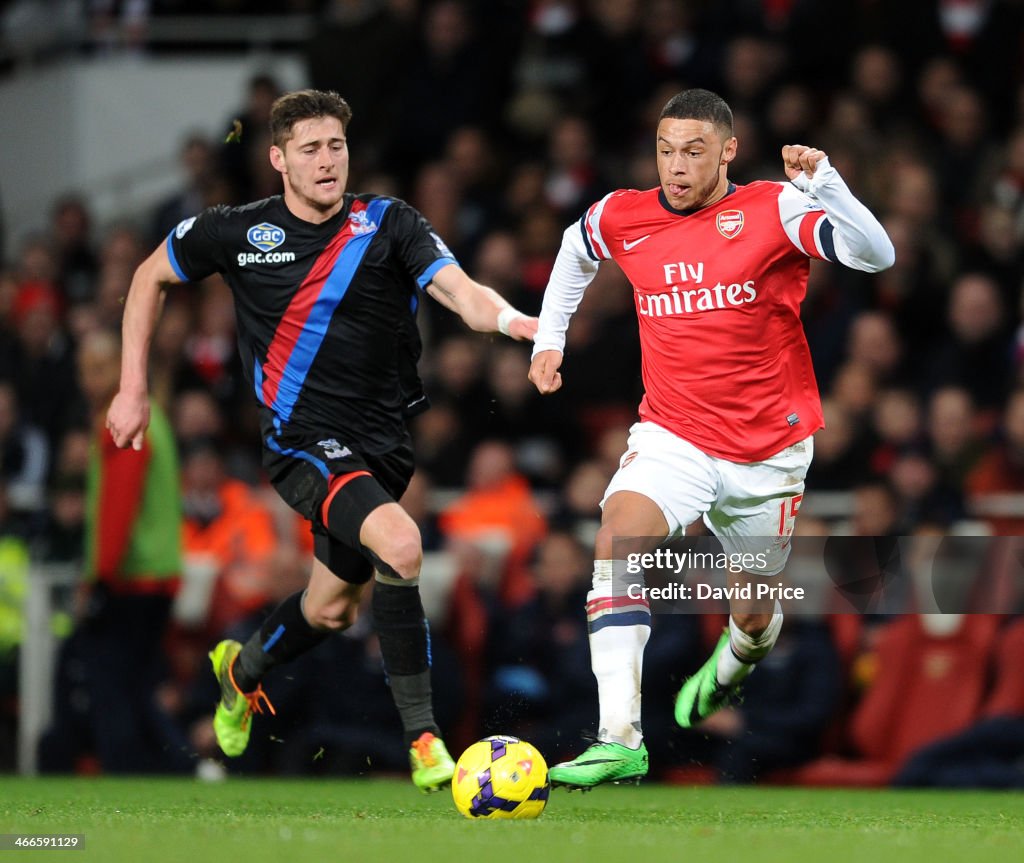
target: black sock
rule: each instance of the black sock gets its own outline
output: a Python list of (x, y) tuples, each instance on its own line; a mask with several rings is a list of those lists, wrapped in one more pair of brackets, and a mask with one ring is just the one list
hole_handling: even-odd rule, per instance
[(418, 581), (399, 580), (378, 575), (373, 588), (372, 611), (385, 668), (393, 698), (400, 715), (407, 740), (411, 742), (427, 731), (439, 736), (439, 730), (434, 720), (430, 676), (429, 629), (419, 595)]
[(272, 667), (291, 660), (315, 646), (330, 634), (328, 630), (316, 630), (311, 627), (302, 612), (301, 606), (303, 591), (286, 598), (245, 644), (234, 666), (235, 683), (242, 692), (249, 692), (255, 689), (259, 682)]

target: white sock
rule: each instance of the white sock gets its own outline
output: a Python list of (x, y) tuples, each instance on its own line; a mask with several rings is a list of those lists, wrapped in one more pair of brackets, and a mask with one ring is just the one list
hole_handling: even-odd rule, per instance
[(736, 685), (748, 676), (760, 660), (768, 654), (778, 639), (783, 621), (783, 615), (780, 603), (776, 601), (774, 612), (768, 627), (757, 638), (753, 638), (738, 627), (731, 616), (729, 620), (729, 646), (719, 656), (716, 668), (716, 674), (719, 684), (725, 686)]
[(625, 561), (597, 560), (594, 565), (593, 588), (587, 596), (587, 610), (592, 669), (597, 680), (600, 706), (599, 740), (619, 743), (631, 748), (639, 747), (643, 739), (641, 727), (641, 679), (643, 652), (650, 634), (650, 612), (647, 600), (630, 598), (627, 592), (629, 584), (643, 584), (642, 575), (627, 575)]

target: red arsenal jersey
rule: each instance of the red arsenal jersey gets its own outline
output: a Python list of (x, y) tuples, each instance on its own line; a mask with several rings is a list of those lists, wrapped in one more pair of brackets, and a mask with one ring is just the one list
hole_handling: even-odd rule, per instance
[(831, 224), (819, 206), (788, 183), (756, 182), (735, 188), (715, 205), (683, 213), (670, 208), (659, 189), (615, 191), (590, 208), (579, 222), (588, 254), (596, 261), (615, 259), (633, 286), (642, 350), (642, 374), (646, 393), (639, 407), (640, 417), (668, 429), (709, 454), (737, 462), (761, 461), (817, 431), (823, 424), (819, 395), (798, 310), (805, 295), (810, 257), (835, 260)]

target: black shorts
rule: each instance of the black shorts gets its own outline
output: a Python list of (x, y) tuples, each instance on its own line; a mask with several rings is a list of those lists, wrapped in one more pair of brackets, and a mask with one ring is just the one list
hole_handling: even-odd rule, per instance
[[(377, 560), (359, 541), (360, 529), (367, 516), (381, 504), (398, 501), (405, 492), (414, 470), (412, 446), (407, 439), (388, 452), (376, 455), (363, 455), (344, 442), (332, 437), (297, 432), (278, 434), (264, 426), (263, 447), (263, 463), (272, 484), (285, 502), (311, 522), (315, 556), (336, 576), (348, 582), (360, 584), (369, 580)], [(329, 495), (333, 517), (330, 532), (324, 522), (322, 509)]]

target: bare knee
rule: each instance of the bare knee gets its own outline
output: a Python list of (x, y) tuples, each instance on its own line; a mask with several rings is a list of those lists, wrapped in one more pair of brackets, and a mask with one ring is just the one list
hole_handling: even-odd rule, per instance
[(421, 540), (418, 529), (413, 526), (413, 529), (400, 532), (386, 541), (379, 550), (373, 550), (380, 560), (390, 572), (385, 574), (396, 575), (404, 579), (413, 579), (419, 576), (423, 557)]
[(308, 596), (303, 610), (308, 622), (313, 629), (339, 632), (347, 629), (355, 623), (358, 617), (359, 609), (359, 603), (346, 597), (334, 599), (319, 605), (308, 601)]

